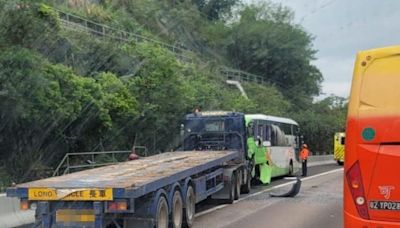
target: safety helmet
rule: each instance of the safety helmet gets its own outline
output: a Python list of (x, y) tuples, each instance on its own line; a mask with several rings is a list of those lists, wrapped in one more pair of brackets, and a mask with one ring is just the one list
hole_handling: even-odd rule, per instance
[(308, 148), (307, 144), (303, 144), (302, 147), (304, 148)]

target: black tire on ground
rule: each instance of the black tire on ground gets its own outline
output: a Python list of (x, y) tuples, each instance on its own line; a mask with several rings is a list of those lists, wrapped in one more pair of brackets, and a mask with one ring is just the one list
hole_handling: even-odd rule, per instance
[(170, 223), (172, 228), (180, 228), (182, 227), (183, 215), (183, 202), (181, 194), (179, 190), (180, 189), (176, 189), (173, 196), (172, 201), (171, 218)]
[(169, 217), (168, 204), (166, 199), (164, 196), (160, 196), (158, 200), (157, 207), (156, 215), (155, 228), (168, 228), (169, 222)]
[(290, 160), (289, 169), (288, 176), (293, 176), (293, 172), (294, 170), (293, 166), (293, 162), (291, 161)]
[(337, 160), (338, 165), (342, 166), (344, 163), (344, 162), (338, 160), (338, 162)]
[(240, 198), (241, 188), (241, 174), (239, 171), (235, 173), (235, 179), (236, 177), (235, 184), (235, 189), (234, 200), (238, 200)]
[(251, 186), (251, 173), (249, 172), (247, 172), (247, 179), (245, 184), (243, 185), (242, 185), (241, 189), (241, 193), (248, 194), (250, 192)]
[(192, 227), (194, 222), (195, 216), (195, 202), (196, 204), (195, 196), (195, 192), (192, 186), (191, 185), (187, 188), (186, 195), (185, 206), (183, 216), (183, 222), (182, 227), (186, 227), (188, 228)]
[(229, 190), (229, 198), (227, 199), (227, 203), (230, 204), (232, 204), (234, 201), (235, 197), (236, 181), (236, 177), (235, 173), (232, 173), (232, 175), (230, 179)]

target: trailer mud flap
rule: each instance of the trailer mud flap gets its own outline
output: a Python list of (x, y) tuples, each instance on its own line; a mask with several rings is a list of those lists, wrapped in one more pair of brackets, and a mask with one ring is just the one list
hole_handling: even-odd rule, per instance
[(265, 164), (263, 164), (259, 166), (260, 172), (260, 181), (264, 184), (269, 184), (271, 181), (272, 168), (268, 165), (264, 163)]

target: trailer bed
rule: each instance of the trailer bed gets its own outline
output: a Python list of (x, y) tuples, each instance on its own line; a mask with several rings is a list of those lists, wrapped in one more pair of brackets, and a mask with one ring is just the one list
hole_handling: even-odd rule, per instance
[[(154, 190), (190, 176), (200, 173), (234, 159), (239, 155), (234, 151), (186, 151), (184, 152), (170, 152), (117, 164), (78, 172), (62, 176), (49, 178), (21, 184), (16, 186), (14, 193), (22, 193), (27, 192), (25, 190), (37, 188), (56, 189), (66, 189), (80, 191), (84, 189), (114, 189), (114, 197), (117, 189), (122, 189), (124, 195), (129, 194), (130, 197), (138, 197)], [(12, 195), (21, 197), (21, 194)]]

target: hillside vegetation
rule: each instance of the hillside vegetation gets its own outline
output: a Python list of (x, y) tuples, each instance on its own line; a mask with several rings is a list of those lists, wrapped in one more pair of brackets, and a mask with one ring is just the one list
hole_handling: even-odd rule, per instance
[[(236, 0), (98, 0), (42, 1), (38, 3), (20, 0), (7, 1), (1, 0), (0, 5), (0, 173), (4, 186), (14, 182), (21, 182), (47, 176), (67, 152), (114, 150), (128, 150), (134, 145), (143, 145), (154, 153), (173, 149), (178, 145), (180, 121), (185, 114), (198, 107), (204, 110), (233, 110), (248, 113), (262, 113), (292, 118), (300, 123), (306, 142), (310, 144), (312, 151), (332, 151), (332, 133), (343, 129), (346, 109), (346, 104), (343, 98), (333, 96), (314, 103), (312, 99), (320, 93), (320, 84), (323, 78), (318, 69), (311, 64), (316, 52), (312, 46), (312, 36), (299, 25), (294, 23), (292, 10), (282, 6), (269, 3), (258, 5), (245, 5)], [(97, 37), (83, 31), (66, 29), (62, 26), (58, 13), (53, 8), (60, 9), (91, 20), (190, 50), (184, 53), (193, 59), (192, 63), (183, 62), (168, 50), (152, 42), (119, 42), (114, 39)], [(262, 76), (267, 83), (263, 85), (243, 83), (249, 99), (243, 98), (238, 90), (225, 84), (218, 70), (219, 66), (228, 66)]]

